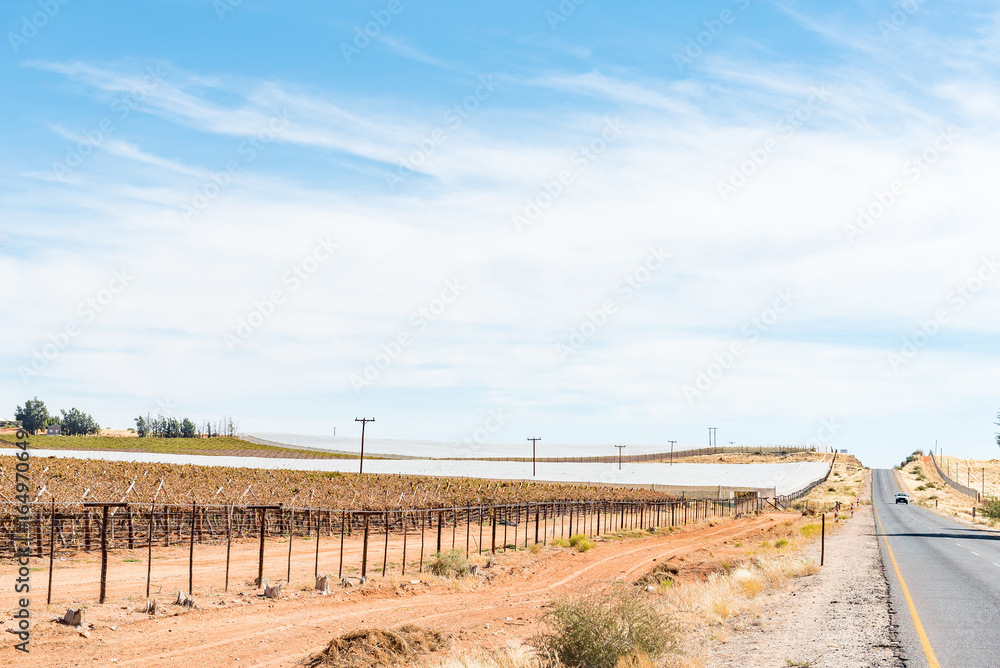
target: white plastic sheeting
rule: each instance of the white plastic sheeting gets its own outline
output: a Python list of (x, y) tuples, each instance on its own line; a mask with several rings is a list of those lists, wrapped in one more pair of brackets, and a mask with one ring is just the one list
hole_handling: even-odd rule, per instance
[[(617, 464), (603, 463), (537, 463), (537, 474), (533, 479), (531, 462), (504, 462), (433, 460), (370, 460), (366, 458), (364, 466), (365, 473), (404, 474), (581, 483), (617, 483), (637, 485), (653, 484), (680, 487), (697, 487), (716, 486), (774, 488), (779, 495), (790, 494), (823, 477), (829, 466), (821, 462), (807, 462), (776, 464), (624, 464), (620, 471)], [(113, 452), (109, 451), (71, 451), (32, 449), (34, 457), (48, 456), (116, 461), (227, 466), (246, 468), (357, 472), (359, 467), (358, 459), (293, 459)]]

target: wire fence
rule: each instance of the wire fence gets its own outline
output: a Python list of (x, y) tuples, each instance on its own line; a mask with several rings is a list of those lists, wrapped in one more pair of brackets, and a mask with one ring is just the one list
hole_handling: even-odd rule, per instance
[[(636, 463), (667, 462), (683, 458), (728, 453), (761, 454), (791, 454), (801, 452), (815, 452), (817, 448), (809, 446), (796, 446), (777, 445), (773, 446), (714, 446), (702, 448), (691, 448), (638, 455), (614, 455), (557, 457), (535, 457), (535, 462), (569, 463)], [(314, 447), (290, 444), (261, 438), (247, 434), (238, 434), (241, 439), (257, 444), (283, 448), (292, 448), (301, 450), (296, 458), (308, 458), (322, 456), (320, 453), (336, 452), (341, 455), (357, 457), (357, 453), (342, 451), (328, 451)], [(472, 459), (483, 461), (532, 462), (533, 457), (426, 457), (409, 455), (373, 453), (365, 456), (374, 459), (418, 459), (457, 460)]]
[(952, 488), (970, 497), (978, 502), (981, 500), (980, 492), (970, 487), (961, 484), (951, 478), (942, 471), (933, 453), (931, 453), (931, 459), (939, 476)]
[[(58, 557), (101, 551), (99, 602), (105, 602), (108, 576), (108, 553), (119, 549), (146, 552), (146, 597), (149, 593), (157, 552), (180, 547), (188, 549), (188, 589), (221, 585), (228, 592), (230, 581), (230, 555), (234, 540), (259, 542), (256, 584), (283, 566), (280, 576), (291, 580), (293, 547), (308, 538), (315, 553), (312, 576), (336, 571), (338, 579), (351, 572), (363, 582), (370, 574), (424, 572), (434, 557), (455, 549), (468, 556), (548, 544), (578, 534), (591, 538), (631, 530), (682, 526), (710, 518), (735, 517), (781, 507), (780, 503), (754, 495), (726, 500), (708, 499), (620, 502), (555, 502), (371, 511), (248, 505), (177, 505), (94, 503), (0, 504), (0, 536), (8, 537), (0, 543), (0, 558), (31, 558), (49, 561), (48, 602), (52, 600), (52, 572)], [(226, 545), (225, 568), (210, 568), (211, 582), (193, 580), (199, 545)], [(264, 557), (267, 540), (288, 539), (287, 559)], [(321, 564), (320, 543), (339, 545), (336, 563), (327, 551)], [(347, 539), (360, 544), (360, 550), (344, 550)]]

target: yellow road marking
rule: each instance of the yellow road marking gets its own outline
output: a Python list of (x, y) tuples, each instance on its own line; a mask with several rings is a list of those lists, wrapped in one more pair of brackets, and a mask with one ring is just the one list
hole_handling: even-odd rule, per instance
[(930, 668), (940, 668), (940, 664), (937, 660), (924, 629), (912, 599), (899, 568), (885, 534), (876, 505), (873, 502), (873, 507), (882, 537), (885, 544), (906, 601), (914, 623), (916, 631)]

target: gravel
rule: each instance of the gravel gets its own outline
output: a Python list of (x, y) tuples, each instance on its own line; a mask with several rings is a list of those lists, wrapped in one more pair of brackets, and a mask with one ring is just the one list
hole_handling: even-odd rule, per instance
[[(796, 580), (763, 611), (737, 618), (726, 642), (713, 645), (706, 667), (801, 666), (820, 667), (901, 667), (900, 650), (893, 633), (891, 603), (878, 545), (871, 505), (862, 506), (851, 520), (835, 533), (827, 536), (825, 565), (819, 574)], [(819, 563), (819, 540), (804, 552)]]

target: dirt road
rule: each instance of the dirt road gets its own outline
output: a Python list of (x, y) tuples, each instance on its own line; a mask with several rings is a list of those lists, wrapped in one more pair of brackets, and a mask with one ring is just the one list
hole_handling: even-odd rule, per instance
[[(682, 564), (682, 577), (699, 578), (716, 564), (741, 552), (732, 541), (764, 537), (788, 520), (788, 514), (774, 513), (751, 518), (693, 525), (672, 535), (599, 542), (594, 550), (582, 554), (566, 549), (547, 549), (536, 555), (523, 551), (496, 555), (488, 585), (482, 579), (449, 581), (416, 574), (374, 579), (362, 588), (336, 589), (331, 596), (323, 597), (311, 590), (312, 565), (285, 589), (285, 599), (265, 602), (246, 582), (255, 570), (255, 554), (242, 548), (232, 568), (242, 574), (224, 595), (218, 586), (199, 590), (197, 579), (211, 576), (220, 581), (219, 572), (196, 574), (195, 598), (201, 609), (187, 611), (169, 604), (177, 592), (171, 589), (158, 596), (161, 612), (154, 618), (136, 611), (145, 597), (115, 598), (117, 592), (136, 589), (134, 584), (116, 580), (106, 605), (88, 604), (87, 621), (93, 626), (89, 639), (81, 636), (78, 631), (46, 620), (61, 614), (68, 605), (36, 606), (30, 656), (15, 653), (13, 635), (0, 634), (0, 665), (31, 666), (76, 666), (113, 663), (120, 666), (156, 666), (198, 662), (216, 666), (291, 666), (345, 630), (369, 626), (382, 627), (414, 622), (451, 634), (457, 650), (517, 644), (538, 632), (544, 608), (554, 599), (590, 589), (618, 578), (638, 578), (657, 561), (676, 556)], [(94, 563), (79, 563), (56, 570), (63, 591), (82, 586), (80, 600), (93, 601)], [(5, 592), (1, 602), (9, 625), (13, 599)], [(154, 564), (155, 570), (176, 569), (178, 564)]]

